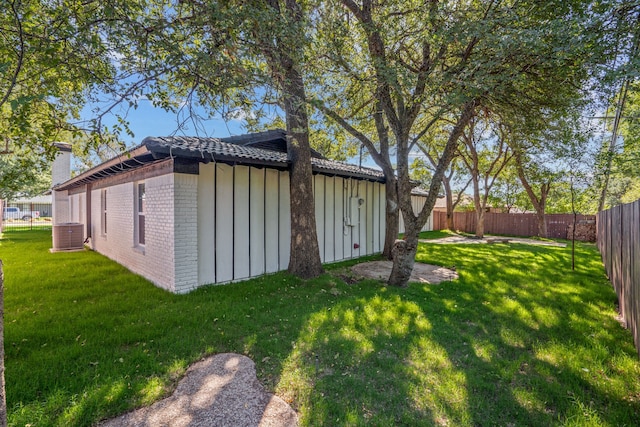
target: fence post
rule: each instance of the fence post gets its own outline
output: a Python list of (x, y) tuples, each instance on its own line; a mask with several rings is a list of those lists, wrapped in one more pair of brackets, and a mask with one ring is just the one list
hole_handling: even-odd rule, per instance
[(5, 369), (4, 356), (5, 358), (4, 347), (4, 277), (2, 260), (0, 260), (0, 427), (6, 427), (7, 423), (7, 408), (6, 403), (5, 380), (4, 373)]

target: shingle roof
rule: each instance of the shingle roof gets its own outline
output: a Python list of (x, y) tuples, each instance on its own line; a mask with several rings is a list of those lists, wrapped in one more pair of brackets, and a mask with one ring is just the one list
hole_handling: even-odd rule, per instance
[(184, 137), (176, 136), (174, 137), (148, 137), (143, 140), (143, 144), (153, 153), (166, 154), (173, 156), (189, 157), (207, 162), (210, 161), (231, 161), (240, 162), (245, 161), (249, 163), (255, 162), (263, 165), (267, 163), (286, 167), (287, 163), (287, 154), (281, 152), (224, 142), (218, 138), (204, 137)]
[[(189, 137), (147, 137), (142, 143), (152, 152), (201, 159), (205, 161), (217, 161), (287, 168), (288, 164), (287, 154), (282, 152), (253, 147), (249, 145), (240, 145), (215, 138)], [(353, 177), (365, 179), (384, 180), (383, 172), (370, 168), (362, 167), (346, 163), (322, 158), (312, 157), (312, 168), (315, 172), (333, 175)]]
[[(287, 153), (286, 131), (279, 129), (275, 129), (262, 132), (239, 135), (221, 138), (221, 141), (236, 144), (260, 148)], [(320, 158), (324, 158), (321, 154), (312, 148), (311, 149), (311, 157)]]
[[(270, 167), (284, 170), (289, 168), (288, 154), (282, 150), (285, 133), (279, 129), (260, 133), (235, 136), (226, 138), (173, 136), (169, 137), (146, 137), (140, 145), (119, 156), (93, 168), (64, 183), (58, 185), (55, 189), (67, 189), (136, 168), (154, 162), (168, 158), (182, 158), (196, 162), (208, 163), (212, 161), (261, 167)], [(384, 174), (379, 170), (326, 159), (314, 152), (311, 160), (313, 171), (317, 173), (384, 182)]]

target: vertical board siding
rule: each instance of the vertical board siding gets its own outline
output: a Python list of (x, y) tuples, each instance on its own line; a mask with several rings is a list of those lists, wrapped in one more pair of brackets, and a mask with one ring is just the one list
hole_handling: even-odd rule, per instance
[(234, 228), (233, 195), (233, 167), (223, 164), (216, 164), (216, 257), (215, 261), (216, 265), (216, 283), (227, 282), (233, 280), (233, 244), (234, 238), (233, 234)]
[[(412, 194), (411, 199), (412, 208), (415, 215), (418, 215), (426, 202), (426, 197), (413, 195)], [(420, 231), (429, 231), (433, 230), (433, 222), (432, 218), (435, 213), (433, 210), (431, 214), (423, 226)], [(399, 230), (400, 234), (405, 232), (405, 226), (403, 217), (400, 211), (399, 220)]]
[(638, 354), (640, 355), (640, 199), (633, 203), (617, 206), (605, 211), (599, 212), (597, 216), (597, 245), (602, 257), (606, 272), (617, 295), (620, 313), (627, 327), (632, 333)]
[(347, 225), (347, 219), (351, 218), (350, 207), (350, 199), (352, 192), (352, 180), (344, 179), (343, 182), (343, 203), (344, 215), (343, 219), (344, 223), (343, 236), (343, 253), (346, 260), (354, 257), (353, 247), (354, 239), (354, 227)]
[(278, 173), (278, 186), (279, 191), (278, 195), (279, 205), (279, 227), (278, 236), (279, 258), (279, 270), (287, 270), (290, 256), (290, 190), (289, 192), (290, 184), (289, 172), (283, 171)]
[(334, 195), (333, 203), (334, 207), (334, 250), (335, 260), (340, 260), (345, 258), (344, 253), (344, 232), (345, 228), (344, 221), (344, 180), (337, 177), (333, 179)]
[(198, 183), (198, 251), (199, 256), (198, 271), (198, 285), (204, 285), (216, 282), (215, 247), (215, 227), (216, 223), (215, 196), (215, 179), (216, 165), (213, 163), (205, 165), (201, 165)]
[(279, 218), (282, 213), (279, 206), (279, 195), (281, 191), (279, 184), (279, 171), (271, 169), (265, 169), (265, 244), (265, 272), (272, 273), (279, 270), (279, 252), (280, 248), (279, 233)]
[(380, 251), (384, 250), (384, 245), (386, 238), (386, 188), (384, 184), (379, 186), (380, 190), (380, 197), (379, 204), (380, 218), (379, 222), (380, 236)]
[(250, 220), (249, 216), (250, 212), (249, 188), (249, 168), (246, 166), (234, 166), (234, 210), (233, 214), (234, 222), (234, 269), (233, 280), (243, 279), (250, 277)]
[(316, 227), (320, 257), (322, 262), (325, 262), (325, 237), (324, 216), (325, 188), (324, 183), (325, 179), (325, 175), (314, 175), (313, 181), (315, 212)]
[[(242, 166), (232, 166), (220, 164), (201, 165), (201, 175), (198, 179), (198, 226), (202, 231), (198, 236), (199, 263), (198, 268), (198, 284), (224, 283), (288, 269), (290, 253), (290, 183), (288, 171)], [(384, 238), (385, 204), (383, 184), (318, 174), (314, 176), (313, 183), (316, 222), (319, 248), (322, 262), (335, 262), (381, 251)], [(363, 205), (351, 204), (351, 200), (364, 199)], [(348, 217), (354, 225), (346, 226)]]
[[(356, 257), (364, 256), (367, 252), (367, 232), (365, 218), (363, 210), (363, 205), (358, 205), (356, 211), (358, 214), (357, 224), (353, 231), (353, 241), (361, 246), (353, 251), (353, 256)], [(356, 181), (355, 186), (355, 192), (350, 196), (356, 199), (364, 199), (365, 193), (366, 183), (360, 181)]]
[(324, 255), (324, 262), (332, 262), (336, 260), (335, 251), (335, 205), (334, 193), (335, 191), (335, 179), (333, 178), (325, 177), (324, 218), (324, 242), (325, 246)]
[(368, 255), (372, 254), (377, 250), (374, 246), (374, 239), (373, 232), (374, 228), (373, 219), (373, 215), (374, 201), (373, 192), (374, 183), (366, 181), (366, 192), (365, 203), (363, 207), (366, 208), (366, 216), (367, 221), (366, 226), (367, 253)]
[(249, 225), (250, 233), (250, 250), (249, 254), (250, 260), (250, 276), (257, 276), (265, 273), (265, 251), (266, 247), (265, 234), (265, 169), (250, 168), (250, 175), (249, 179), (250, 183), (249, 197), (250, 211)]
[(359, 241), (361, 248), (360, 255), (364, 256), (368, 254), (368, 239), (367, 232), (368, 224), (367, 211), (367, 207), (370, 202), (367, 198), (367, 192), (368, 182), (364, 181), (359, 182), (358, 198), (364, 200), (363, 204), (358, 204), (358, 209), (360, 221), (359, 222), (360, 236)]
[(380, 193), (381, 185), (373, 185), (373, 192), (372, 205), (373, 213), (372, 217), (373, 223), (373, 238), (372, 245), (373, 243), (374, 252), (381, 252), (381, 247), (380, 240), (381, 242), (380, 229), (381, 214), (380, 207)]

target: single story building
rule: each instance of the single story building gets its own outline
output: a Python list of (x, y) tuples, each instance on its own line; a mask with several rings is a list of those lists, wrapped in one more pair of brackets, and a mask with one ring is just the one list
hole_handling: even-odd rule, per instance
[[(171, 292), (184, 293), (203, 285), (232, 282), (286, 269), (289, 261), (290, 238), (289, 167), (284, 130), (276, 130), (226, 138), (182, 137), (150, 137), (131, 150), (54, 187), (54, 226), (69, 223), (82, 223), (85, 242), (90, 248), (103, 254)], [(313, 159), (315, 207), (320, 253), (323, 262), (332, 262), (381, 252), (384, 241), (385, 197), (384, 176), (380, 171), (329, 160), (314, 152)]]

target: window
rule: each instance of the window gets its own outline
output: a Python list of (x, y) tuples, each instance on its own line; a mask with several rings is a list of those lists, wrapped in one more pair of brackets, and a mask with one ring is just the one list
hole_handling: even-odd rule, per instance
[(145, 202), (146, 196), (144, 183), (138, 183), (136, 186), (136, 207), (135, 212), (136, 228), (136, 244), (144, 247), (145, 241), (145, 217), (146, 209)]
[(101, 192), (101, 234), (106, 237), (107, 231), (107, 191), (108, 190), (104, 189)]

